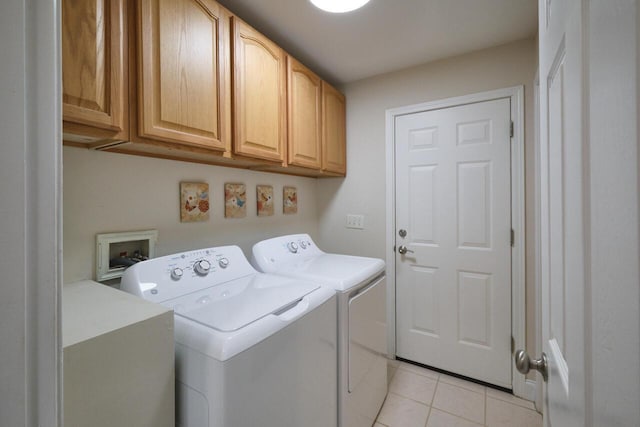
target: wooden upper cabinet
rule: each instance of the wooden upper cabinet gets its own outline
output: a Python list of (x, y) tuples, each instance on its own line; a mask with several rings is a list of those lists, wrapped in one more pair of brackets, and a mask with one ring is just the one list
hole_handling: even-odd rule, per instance
[(232, 19), (234, 75), (233, 84), (233, 97), (234, 153), (239, 155), (274, 161), (284, 162), (286, 134), (286, 56), (282, 49), (235, 16)]
[(346, 172), (345, 97), (295, 59), (287, 56), (281, 48), (213, 0), (62, 0), (62, 57), (63, 131), (65, 144), (84, 145), (94, 149), (240, 167), (246, 167), (307, 176), (343, 176)]
[(322, 84), (322, 139), (323, 145), (322, 170), (331, 173), (342, 175), (346, 175), (346, 105), (344, 96), (330, 85), (323, 81)]
[(105, 139), (128, 139), (127, 118), (128, 113), (126, 61), (127, 34), (125, 30), (126, 20), (125, 0), (62, 0), (62, 83), (64, 132), (66, 141), (86, 142)]
[(287, 61), (288, 103), (287, 107), (288, 129), (288, 164), (316, 169), (321, 169), (321, 158), (322, 154), (321, 141), (321, 79), (306, 67), (289, 55)]
[(139, 0), (136, 26), (137, 36), (137, 121), (135, 141), (137, 137), (182, 144), (220, 151), (225, 151), (230, 144), (230, 59), (228, 30), (229, 17), (226, 11), (215, 2), (208, 0)]

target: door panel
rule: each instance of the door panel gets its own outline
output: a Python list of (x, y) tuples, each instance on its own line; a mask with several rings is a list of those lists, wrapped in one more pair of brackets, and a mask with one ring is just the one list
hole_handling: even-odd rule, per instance
[[(563, 202), (565, 185), (562, 175), (564, 160), (564, 143), (562, 131), (563, 113), (562, 106), (563, 102), (564, 64), (564, 59), (562, 59), (556, 71), (549, 78), (549, 95), (548, 99), (549, 111), (549, 162), (550, 182), (558, 184), (549, 187), (550, 209), (550, 246), (549, 250), (550, 258), (550, 281), (555, 284), (549, 288), (550, 328), (550, 339), (555, 341), (558, 348), (562, 353), (566, 350), (564, 345), (565, 325), (564, 319), (566, 286), (564, 270), (564, 222), (565, 218)], [(564, 363), (564, 358), (560, 352), (558, 354)]]
[(321, 100), (322, 96), (321, 85), (321, 79), (310, 70), (292, 57), (288, 55), (287, 59), (288, 97), (287, 119), (288, 127), (288, 163), (294, 165), (316, 169), (321, 169)]
[(407, 275), (408, 287), (411, 291), (411, 312), (412, 314), (410, 326), (411, 329), (425, 335), (429, 335), (437, 338), (440, 333), (440, 307), (437, 303), (439, 295), (439, 289), (437, 285), (439, 281), (438, 272), (437, 268), (422, 267), (413, 265), (410, 269)]
[(546, 395), (544, 411), (546, 424), (557, 426), (585, 426), (584, 291), (584, 242), (583, 169), (582, 58), (583, 41), (581, 32), (582, 2), (575, 0), (560, 2), (540, 1), (540, 108), (541, 210), (541, 274), (542, 346), (548, 358), (549, 376), (545, 387)]
[(375, 370), (386, 350), (386, 325), (385, 310), (386, 278), (381, 278), (368, 288), (349, 300), (348, 323), (349, 332), (348, 367), (348, 389), (351, 394), (359, 387), (371, 387), (371, 382), (367, 380), (367, 376)]
[[(387, 328), (385, 305), (387, 288), (385, 275), (357, 291), (355, 296), (350, 296), (348, 302), (348, 313), (338, 310), (348, 316), (344, 321), (348, 322), (346, 330), (339, 332), (347, 334), (347, 340), (342, 342), (346, 347), (342, 355), (340, 364), (344, 364), (346, 371), (341, 371), (340, 377), (339, 398), (343, 406), (340, 412), (340, 424), (344, 427), (369, 426), (373, 424), (387, 393), (387, 365), (386, 350)], [(342, 295), (341, 300), (347, 304), (346, 295)]]
[[(65, 134), (84, 135), (90, 134), (97, 139), (105, 138), (124, 139), (128, 137), (126, 118), (128, 111), (127, 105), (126, 46), (127, 41), (126, 20), (126, 3), (121, 0), (106, 1), (102, 0), (64, 0), (62, 4), (61, 50), (63, 67), (62, 72), (62, 93), (64, 129)], [(78, 126), (90, 127), (79, 132)]]
[(232, 20), (234, 75), (233, 89), (234, 111), (234, 153), (246, 156), (281, 162), (285, 160), (286, 126), (286, 57), (284, 51), (275, 44), (241, 20), (234, 16)]
[(457, 210), (458, 214), (458, 247), (463, 248), (479, 248), (490, 249), (491, 225), (491, 162), (474, 162), (470, 163), (458, 164), (458, 190)]
[(327, 83), (322, 80), (322, 170), (342, 175), (346, 174), (346, 101), (344, 95)]
[(229, 79), (228, 17), (225, 11), (212, 1), (178, 0), (142, 0), (139, 5), (138, 50), (138, 137), (182, 143), (221, 151), (225, 150), (230, 138), (228, 110), (226, 106), (230, 90)]
[(639, 297), (638, 171), (638, 70), (640, 9), (637, 1), (588, 2), (577, 0), (539, 0), (540, 125), (541, 309), (543, 351), (548, 355), (548, 378), (544, 387), (544, 423), (548, 426), (637, 426), (640, 419), (640, 391), (638, 354), (639, 344)]
[(397, 255), (397, 354), (401, 357), (505, 387), (511, 387), (511, 307), (510, 196), (510, 99), (495, 100), (398, 116), (395, 128), (396, 160), (396, 228), (407, 230), (407, 237), (396, 237), (396, 246), (405, 245), (410, 252)]
[(487, 274), (462, 271), (458, 271), (459, 318), (458, 335), (459, 342), (467, 344), (472, 344), (481, 345), (487, 347), (491, 347), (491, 300), (492, 286), (491, 275)]
[(414, 209), (417, 215), (410, 215), (409, 220), (414, 242), (424, 244), (437, 245), (436, 240), (436, 212), (435, 188), (437, 177), (437, 169), (435, 165), (428, 165), (424, 166), (415, 166), (409, 168), (409, 196), (412, 201)]

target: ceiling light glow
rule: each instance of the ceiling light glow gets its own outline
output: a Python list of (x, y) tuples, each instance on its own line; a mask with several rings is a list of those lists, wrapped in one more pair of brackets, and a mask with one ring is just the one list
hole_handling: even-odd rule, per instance
[(328, 12), (335, 13), (343, 13), (351, 11), (360, 8), (366, 4), (371, 0), (310, 0), (312, 4), (321, 9)]

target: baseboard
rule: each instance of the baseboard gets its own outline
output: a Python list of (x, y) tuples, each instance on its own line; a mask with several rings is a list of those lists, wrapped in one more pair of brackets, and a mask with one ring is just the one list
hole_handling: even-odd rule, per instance
[(534, 402), (536, 401), (537, 391), (537, 384), (535, 380), (526, 379), (525, 383), (524, 392), (524, 396), (521, 397), (525, 399)]

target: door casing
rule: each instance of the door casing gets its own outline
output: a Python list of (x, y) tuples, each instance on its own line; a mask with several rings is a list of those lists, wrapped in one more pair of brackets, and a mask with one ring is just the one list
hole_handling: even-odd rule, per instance
[[(515, 235), (514, 244), (511, 249), (512, 261), (511, 269), (512, 289), (512, 332), (515, 348), (525, 348), (525, 320), (526, 316), (525, 301), (525, 219), (524, 116), (524, 85), (466, 95), (390, 109), (386, 111), (386, 228), (387, 302), (388, 336), (387, 349), (389, 358), (395, 358), (396, 350), (396, 294), (395, 267), (396, 255), (394, 250), (395, 238), (395, 134), (394, 125), (396, 116), (503, 98), (511, 98), (511, 113), (514, 129), (511, 145), (511, 207), (512, 225)], [(535, 382), (526, 382), (525, 377), (517, 372), (512, 364), (512, 381), (513, 393), (517, 396), (533, 400), (535, 396)]]

